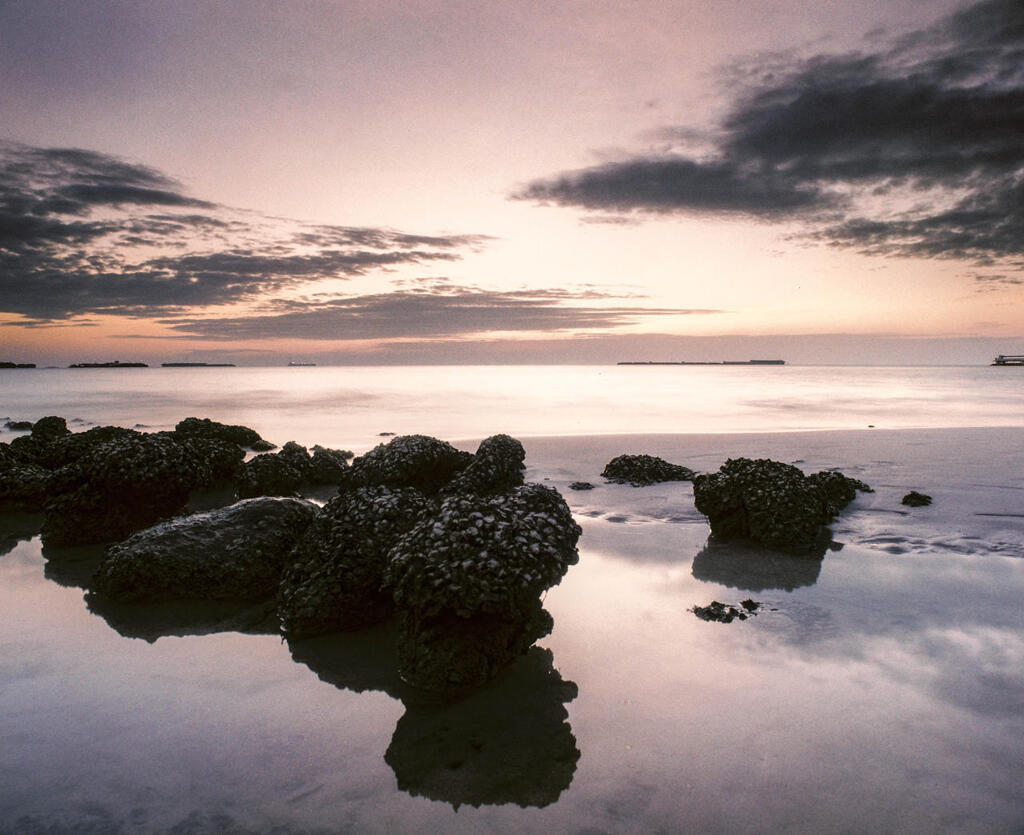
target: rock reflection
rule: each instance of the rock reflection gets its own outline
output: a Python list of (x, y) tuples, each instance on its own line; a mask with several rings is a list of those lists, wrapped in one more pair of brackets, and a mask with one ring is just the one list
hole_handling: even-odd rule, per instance
[(541, 807), (554, 803), (571, 782), (580, 756), (564, 704), (577, 696), (576, 684), (564, 680), (554, 668), (552, 652), (534, 646), (500, 678), (453, 704), (406, 701), (406, 712), (399, 721), (384, 759), (395, 772), (399, 788), (411, 794), (449, 803), (456, 809), (464, 803), (474, 806), (513, 803), (523, 807)]
[(14, 550), (20, 542), (30, 540), (39, 533), (43, 518), (42, 514), (14, 512), (10, 513), (0, 513), (0, 556), (4, 556)]
[(403, 683), (397, 675), (396, 629), (393, 622), (352, 634), (291, 642), (293, 659), (310, 667), (321, 680), (354, 692), (381, 691), (401, 700), (407, 709), (398, 723), (384, 759), (396, 774), (398, 787), (409, 794), (449, 803), (456, 809), (465, 803), (474, 806), (514, 803), (522, 807), (542, 807), (555, 802), (572, 781), (580, 755), (564, 704), (576, 698), (577, 686), (554, 670), (552, 651), (534, 646), (490, 684), (454, 699), (423, 693)]
[(827, 550), (842, 547), (823, 539), (812, 553), (798, 555), (790, 554), (751, 544), (733, 541), (721, 542), (711, 535), (704, 548), (693, 558), (692, 573), (696, 579), (742, 590), (757, 592), (772, 589), (791, 591), (800, 587), (813, 586), (818, 580), (824, 555)]
[(223, 632), (235, 632), (258, 635), (276, 635), (279, 631), (275, 600), (261, 603), (193, 600), (124, 603), (117, 602), (93, 592), (85, 594), (86, 605), (90, 612), (104, 619), (111, 628), (124, 637), (142, 639), (152, 644), (162, 637), (179, 637), (205, 635)]

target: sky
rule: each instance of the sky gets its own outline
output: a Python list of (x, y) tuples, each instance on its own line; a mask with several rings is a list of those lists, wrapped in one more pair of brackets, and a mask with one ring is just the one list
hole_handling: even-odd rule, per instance
[(1022, 0), (758, 0), (566, 0), (556, 3), (479, 0), (309, 0), (0, 0), (0, 360), (62, 365), (80, 361), (285, 363), (563, 363), (781, 358), (794, 363), (971, 364), (1024, 350), (1024, 7)]

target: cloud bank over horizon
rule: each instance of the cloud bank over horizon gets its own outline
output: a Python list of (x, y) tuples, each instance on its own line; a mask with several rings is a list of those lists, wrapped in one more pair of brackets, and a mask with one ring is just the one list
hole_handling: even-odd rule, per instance
[(692, 144), (695, 137), (705, 137), (704, 147), (688, 152), (644, 153), (534, 180), (511, 196), (516, 199), (623, 215), (743, 216), (767, 222), (796, 222), (810, 240), (874, 255), (965, 260), (979, 266), (1023, 267), (1024, 259), (1024, 5), (1018, 0), (985, 0), (928, 27), (880, 44), (872, 51), (799, 57), (786, 53), (767, 60), (762, 56), (731, 67), (731, 104), (716, 132), (708, 133), (677, 125), (665, 126), (660, 135)]

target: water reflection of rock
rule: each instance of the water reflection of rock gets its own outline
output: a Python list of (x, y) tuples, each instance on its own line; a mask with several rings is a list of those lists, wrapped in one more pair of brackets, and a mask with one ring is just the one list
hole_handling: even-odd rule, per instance
[(42, 514), (18, 512), (0, 513), (0, 557), (14, 550), (20, 541), (27, 541), (39, 534), (43, 518)]
[(794, 555), (750, 544), (733, 541), (726, 543), (718, 541), (713, 536), (708, 539), (706, 546), (693, 558), (692, 575), (699, 580), (748, 591), (758, 592), (770, 589), (782, 589), (788, 591), (801, 587), (814, 585), (818, 579), (824, 554), (829, 548), (836, 549), (841, 546), (829, 543), (827, 539), (821, 541), (812, 554)]
[(449, 803), (456, 809), (462, 804), (479, 805), (514, 803), (522, 807), (542, 807), (554, 802), (571, 783), (580, 754), (563, 705), (577, 696), (576, 684), (564, 680), (554, 668), (552, 652), (534, 646), (499, 678), (454, 704), (406, 701), (406, 712), (399, 721), (384, 758), (396, 774), (399, 788), (411, 794)]
[(357, 692), (379, 690), (403, 701), (407, 710), (397, 725), (385, 758), (395, 773), (399, 788), (411, 794), (449, 803), (454, 807), (514, 803), (520, 806), (542, 807), (554, 802), (571, 783), (580, 756), (564, 704), (577, 697), (577, 685), (563, 679), (554, 666), (551, 651), (534, 646), (490, 684), (454, 700), (420, 692), (402, 683), (397, 674), (396, 630), (393, 622), (356, 633), (290, 642), (293, 659), (310, 667), (322, 681)]
[(104, 619), (110, 627), (124, 637), (142, 639), (152, 643), (162, 637), (173, 636), (179, 637), (231, 632), (259, 635), (274, 635), (279, 633), (275, 601), (258, 603), (246, 602), (192, 600), (121, 603), (92, 592), (85, 594), (86, 605), (90, 612)]

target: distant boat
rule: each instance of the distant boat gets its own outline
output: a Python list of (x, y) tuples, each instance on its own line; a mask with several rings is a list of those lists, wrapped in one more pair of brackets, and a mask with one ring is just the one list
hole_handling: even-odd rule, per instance
[(1024, 366), (1024, 355), (1004, 355), (1000, 354), (989, 364), (992, 366)]
[(289, 362), (287, 367), (315, 367), (317, 363), (309, 362)]

